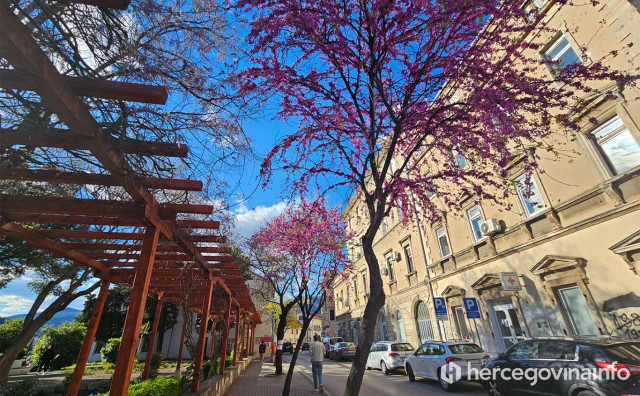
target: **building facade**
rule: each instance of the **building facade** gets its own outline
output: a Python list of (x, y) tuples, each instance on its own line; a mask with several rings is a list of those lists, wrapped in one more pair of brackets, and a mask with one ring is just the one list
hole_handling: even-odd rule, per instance
[[(583, 128), (578, 133), (560, 134), (551, 144), (572, 155), (550, 157), (540, 154), (539, 167), (533, 174), (530, 187), (525, 187), (523, 163), (516, 160), (506, 166), (513, 187), (509, 192), (509, 207), (480, 201), (473, 196), (460, 196), (458, 212), (449, 212), (439, 221), (432, 223), (425, 219), (416, 219), (403, 226), (399, 212), (384, 221), (374, 244), (385, 286), (386, 302), (379, 314), (374, 340), (406, 340), (415, 346), (428, 339), (472, 339), (492, 354), (502, 352), (519, 340), (531, 337), (575, 335), (609, 335), (637, 340), (640, 336), (640, 112), (639, 92), (636, 87), (602, 86), (600, 91), (614, 94), (594, 97), (586, 113), (577, 116)], [(616, 0), (595, 6), (565, 7), (539, 0), (529, 4), (545, 14), (545, 23), (555, 31), (540, 33), (534, 39), (548, 43), (539, 55), (547, 58), (565, 57), (568, 62), (588, 62), (599, 59), (612, 50), (624, 49), (608, 61), (608, 67), (637, 72), (640, 61), (640, 18), (637, 2)], [(357, 241), (348, 244), (353, 267), (347, 277), (336, 276), (334, 291), (337, 335), (357, 342), (368, 291), (368, 270)], [(353, 198), (346, 210), (350, 231), (358, 232), (366, 226), (360, 219), (361, 204)], [(462, 298), (475, 298), (479, 307), (480, 319), (468, 319)], [(444, 298), (446, 320), (436, 320), (433, 298)], [(451, 161), (459, 161), (459, 166), (471, 166), (453, 153)], [(523, 151), (522, 156), (537, 155), (533, 147)], [(426, 152), (424, 160), (427, 164), (432, 160)]]

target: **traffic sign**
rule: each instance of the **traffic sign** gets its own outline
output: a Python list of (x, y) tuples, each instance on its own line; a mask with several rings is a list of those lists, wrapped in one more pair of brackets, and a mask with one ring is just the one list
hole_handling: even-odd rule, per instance
[(432, 300), (434, 300), (434, 307), (436, 318), (437, 320), (444, 321), (448, 320), (446, 305), (445, 298), (441, 297), (436, 297)]
[(463, 298), (463, 302), (465, 307), (466, 314), (468, 319), (477, 319), (481, 318), (480, 312), (479, 310), (479, 306), (476, 298)]
[(521, 291), (522, 287), (519, 280), (518, 274), (515, 272), (501, 272), (500, 277), (501, 283), (504, 291)]

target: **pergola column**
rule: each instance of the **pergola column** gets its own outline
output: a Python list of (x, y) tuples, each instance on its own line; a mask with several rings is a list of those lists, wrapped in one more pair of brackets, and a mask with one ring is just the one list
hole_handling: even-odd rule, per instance
[(156, 336), (163, 303), (162, 298), (162, 291), (158, 295), (158, 299), (154, 315), (154, 320), (152, 326), (145, 364), (142, 375), (142, 379), (144, 380), (148, 379), (151, 361), (154, 354), (155, 340)]
[[(183, 324), (180, 345), (179, 343), (179, 348), (178, 359), (176, 367), (176, 371), (174, 376), (178, 377), (182, 376), (180, 374), (180, 369), (182, 360), (186, 334), (187, 325), (188, 321), (184, 319), (185, 316), (183, 312)], [(187, 315), (191, 314), (187, 312)]]
[(80, 351), (77, 359), (76, 366), (72, 375), (67, 392), (67, 396), (74, 396), (78, 393), (87, 362), (101, 316), (105, 303), (110, 283), (108, 280), (102, 280), (100, 290), (96, 301), (87, 327), (87, 331)]
[(231, 365), (236, 366), (238, 354), (238, 340), (241, 333), (240, 326), (240, 308), (241, 307), (237, 306), (236, 313), (235, 327), (234, 346), (233, 361)]
[(229, 294), (229, 300), (227, 308), (225, 314), (221, 343), (221, 352), (220, 356), (221, 360), (220, 367), (220, 375), (224, 374), (226, 357), (227, 351), (227, 345), (228, 341), (231, 311), (232, 300)]
[(214, 360), (215, 344), (216, 323), (217, 322), (213, 318), (211, 337), (211, 342), (209, 354), (210, 360), (211, 360), (212, 368), (213, 370), (213, 363), (216, 361)]
[(242, 337), (240, 340), (239, 359), (241, 360), (243, 359), (243, 355), (245, 343), (245, 339), (246, 319), (244, 312), (241, 316), (241, 325), (239, 329)]
[(191, 389), (192, 393), (195, 393), (199, 391), (202, 373), (202, 364), (204, 356), (205, 344), (207, 333), (207, 327), (209, 318), (209, 314), (211, 306), (211, 300), (213, 289), (213, 281), (209, 279), (205, 290), (205, 294), (203, 298), (201, 310), (200, 330), (199, 335), (194, 363), (193, 377), (194, 379)]
[(249, 355), (249, 347), (250, 337), (249, 339), (250, 331), (250, 325), (249, 318), (250, 317), (246, 316), (246, 323), (245, 328), (246, 326), (246, 331), (245, 340), (243, 348), (246, 349), (246, 357), (250, 356)]
[(122, 335), (121, 342), (112, 378), (112, 382), (110, 390), (110, 396), (125, 396), (128, 390), (136, 347), (139, 336), (140, 328), (149, 286), (159, 234), (159, 230), (154, 227), (148, 227), (145, 233), (140, 258), (137, 264), (133, 286)]
[(250, 346), (250, 356), (253, 356), (255, 343), (255, 324), (252, 324), (251, 327)]

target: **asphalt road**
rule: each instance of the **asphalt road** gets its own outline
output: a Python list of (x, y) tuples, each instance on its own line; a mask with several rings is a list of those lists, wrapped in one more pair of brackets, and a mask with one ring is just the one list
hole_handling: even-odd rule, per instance
[[(364, 396), (381, 396), (446, 395), (466, 396), (471, 395), (488, 395), (481, 385), (476, 383), (459, 383), (452, 393), (444, 391), (437, 382), (419, 378), (414, 382), (409, 381), (403, 370), (387, 375), (382, 374), (380, 370), (371, 370), (365, 372), (360, 394)], [(337, 362), (325, 359), (323, 367), (323, 382), (327, 396), (342, 396), (352, 361)], [(301, 351), (296, 362), (296, 368), (306, 373), (311, 377), (311, 369), (310, 354)], [(290, 354), (283, 357), (285, 361), (290, 362)]]

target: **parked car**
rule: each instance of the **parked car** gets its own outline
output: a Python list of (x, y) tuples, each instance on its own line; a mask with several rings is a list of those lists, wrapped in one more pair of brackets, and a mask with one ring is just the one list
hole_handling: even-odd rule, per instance
[(327, 337), (323, 339), (323, 343), (325, 347), (325, 358), (328, 358), (329, 356), (330, 351), (334, 344), (338, 342), (343, 342), (343, 338), (341, 337)]
[(303, 351), (306, 351), (310, 349), (310, 343), (306, 342), (304, 342), (301, 347), (302, 352)]
[(291, 342), (284, 342), (283, 345), (282, 349), (283, 353), (289, 352), (289, 353), (293, 354), (294, 348), (293, 343)]
[(379, 368), (383, 373), (388, 375), (393, 370), (399, 369), (404, 367), (404, 362), (405, 358), (413, 353), (415, 349), (411, 344), (404, 341), (380, 341), (372, 345), (366, 364), (366, 369)]
[[(576, 337), (551, 339), (532, 339), (523, 341), (511, 347), (507, 352), (487, 361), (483, 366), (489, 369), (520, 369), (534, 368), (538, 370), (545, 368), (551, 373), (558, 372), (563, 368), (578, 371), (581, 375), (553, 375), (548, 379), (532, 382), (523, 378), (519, 381), (505, 380), (500, 376), (490, 380), (483, 382), (490, 395), (500, 395), (511, 394), (516, 395), (527, 394), (565, 396), (640, 395), (640, 342), (635, 341), (595, 337), (584, 338)], [(603, 374), (598, 376), (588, 375), (589, 371)], [(617, 375), (609, 374), (622, 374), (627, 379), (622, 379)]]
[(482, 365), (490, 356), (479, 346), (473, 343), (464, 341), (427, 341), (420, 346), (414, 353), (405, 359), (405, 369), (410, 381), (414, 381), (417, 376), (429, 379), (438, 380), (442, 388), (446, 391), (451, 391), (455, 383), (451, 383), (442, 378), (441, 373), (442, 369), (448, 370), (446, 366), (455, 362), (460, 368), (460, 379), (455, 382), (465, 382), (469, 381), (468, 374), (468, 367), (475, 369), (480, 369)]
[(356, 345), (351, 342), (339, 342), (335, 343), (330, 352), (329, 358), (333, 360), (340, 361), (346, 359), (353, 359), (355, 355), (356, 351)]

